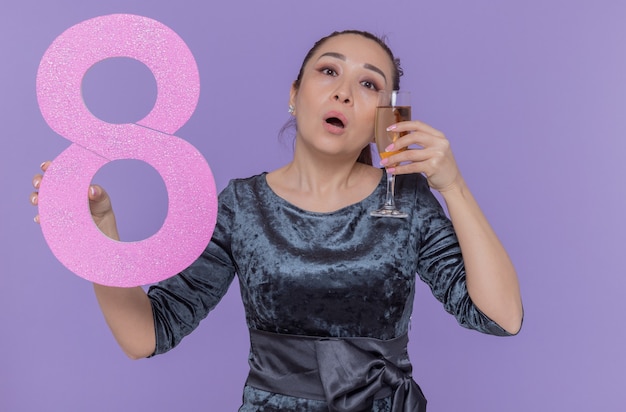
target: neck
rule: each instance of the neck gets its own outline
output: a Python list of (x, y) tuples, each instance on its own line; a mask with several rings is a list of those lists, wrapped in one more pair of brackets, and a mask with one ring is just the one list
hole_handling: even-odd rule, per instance
[(381, 179), (381, 170), (356, 161), (359, 153), (348, 155), (329, 154), (307, 151), (305, 149), (296, 147), (293, 160), (285, 166), (267, 175), (267, 181), (270, 186), (279, 196), (303, 209), (318, 212), (330, 212), (361, 201), (373, 192)]
[(356, 162), (356, 158), (341, 158), (326, 156), (319, 156), (314, 158), (310, 156), (303, 156), (296, 153), (292, 161), (284, 167), (284, 176), (295, 185), (306, 191), (323, 194), (329, 191), (342, 190), (350, 186), (369, 166)]

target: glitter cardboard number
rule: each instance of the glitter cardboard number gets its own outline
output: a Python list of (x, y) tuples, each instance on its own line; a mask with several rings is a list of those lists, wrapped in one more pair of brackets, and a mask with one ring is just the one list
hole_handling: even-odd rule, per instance
[[(145, 17), (126, 14), (114, 14), (84, 21), (63, 32), (50, 46), (41, 60), (37, 77), (37, 95), (41, 112), (49, 127), (73, 143), (51, 163), (42, 180), (39, 195), (39, 211), (42, 230), (47, 243), (57, 259), (78, 276), (103, 285), (126, 287), (150, 284), (167, 278), (181, 271), (197, 258), (209, 242), (215, 226), (217, 213), (217, 196), (212, 172), (204, 157), (189, 143), (173, 135), (191, 116), (197, 104), (199, 93), (199, 76), (195, 59), (186, 45), (176, 33), (162, 23)], [(110, 239), (101, 233), (91, 218), (87, 195), (93, 177), (104, 164), (119, 159), (136, 159), (148, 163), (161, 175), (168, 193), (168, 212), (162, 227), (152, 237), (136, 242), (121, 242)], [(102, 121), (89, 112), (82, 99), (81, 90), (82, 79), (92, 65), (111, 57), (128, 57), (143, 62), (152, 72), (157, 82), (157, 98), (152, 111), (138, 122), (129, 124), (113, 124)]]

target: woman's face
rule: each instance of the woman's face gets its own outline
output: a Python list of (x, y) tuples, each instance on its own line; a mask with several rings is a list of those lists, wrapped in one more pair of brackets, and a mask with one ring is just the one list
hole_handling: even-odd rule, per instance
[(328, 39), (309, 60), (304, 68), (299, 89), (292, 88), (289, 103), (295, 106), (296, 114), (298, 143), (311, 150), (329, 155), (338, 155), (356, 158), (363, 148), (373, 140), (375, 112), (379, 90), (391, 90), (394, 65), (388, 55), (375, 41), (356, 34), (343, 34)]

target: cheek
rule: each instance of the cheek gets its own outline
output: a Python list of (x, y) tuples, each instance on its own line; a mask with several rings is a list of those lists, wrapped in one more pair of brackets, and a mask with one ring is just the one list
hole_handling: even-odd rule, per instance
[(369, 141), (374, 141), (375, 125), (376, 109), (375, 105), (369, 109), (364, 117), (364, 131), (367, 135), (369, 137)]
[(375, 141), (374, 136), (374, 129), (375, 122), (374, 124), (375, 117), (373, 113), (365, 118), (363, 118), (363, 122), (361, 126), (360, 125), (359, 135), (363, 137), (364, 144), (368, 144)]

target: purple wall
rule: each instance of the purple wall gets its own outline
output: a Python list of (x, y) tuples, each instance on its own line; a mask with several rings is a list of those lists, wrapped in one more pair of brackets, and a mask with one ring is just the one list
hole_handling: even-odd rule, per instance
[[(195, 115), (178, 133), (205, 154), (221, 190), (229, 179), (276, 168), (290, 158), (289, 144), (278, 141), (277, 132), (287, 119), (288, 90), (304, 54), (317, 38), (335, 29), (360, 28), (387, 34), (406, 71), (402, 87), (414, 91), (414, 115), (447, 133), (464, 174), (518, 267), (526, 310), (525, 327), (518, 337), (503, 340), (459, 328), (421, 284), (417, 294), (410, 349), (418, 380), (429, 398), (429, 411), (616, 411), (625, 408), (626, 333), (623, 328), (625, 279), (624, 246), (626, 195), (624, 187), (626, 139), (626, 3), (622, 1), (530, 0), (514, 2), (449, 0), (443, 1), (227, 1), (217, 5), (200, 1), (54, 1), (12, 0), (0, 5), (0, 119), (3, 131), (0, 141), (0, 239), (0, 411), (236, 411), (246, 373), (247, 336), (236, 284), (200, 328), (171, 353), (149, 360), (129, 361), (117, 347), (99, 311), (89, 283), (68, 272), (50, 253), (28, 204), (29, 182), (42, 160), (55, 158), (70, 142), (52, 132), (40, 115), (35, 93), (35, 76), (41, 56), (57, 35), (78, 22), (107, 13), (134, 13), (160, 20), (181, 35), (197, 58), (201, 75), (201, 99)], [(137, 161), (121, 161), (104, 167), (96, 179), (113, 193), (124, 238), (143, 239), (158, 230), (167, 206), (163, 184), (155, 170)], [(85, 99), (96, 109), (112, 116), (126, 113), (120, 102), (111, 103), (117, 83), (137, 84), (130, 109), (148, 110), (154, 95), (152, 80), (140, 67), (113, 61), (85, 82)]]

